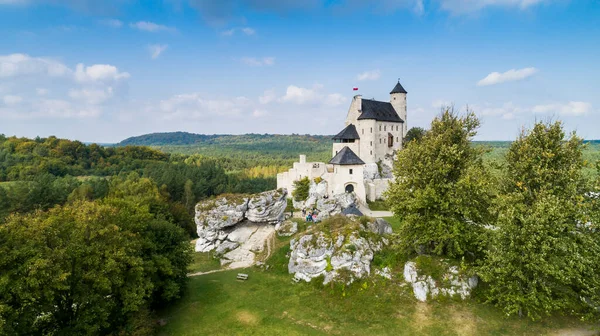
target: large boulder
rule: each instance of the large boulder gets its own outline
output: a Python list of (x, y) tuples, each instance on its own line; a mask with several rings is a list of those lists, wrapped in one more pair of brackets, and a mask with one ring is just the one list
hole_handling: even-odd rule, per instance
[[(324, 276), (324, 283), (339, 280), (350, 282), (357, 278), (364, 278), (370, 274), (370, 265), (376, 251), (380, 251), (386, 241), (382, 238), (366, 233), (366, 228), (357, 221), (343, 217), (337, 217), (329, 220), (342, 221), (346, 221), (347, 225), (338, 228), (336, 232), (317, 231), (311, 234), (304, 235), (297, 240), (293, 239), (290, 243), (291, 251), (288, 266), (289, 273), (294, 274), (296, 278), (302, 279), (308, 282), (317, 277)], [(341, 273), (349, 274), (350, 278), (340, 278)]]
[(209, 252), (225, 243), (224, 247), (218, 250), (222, 253), (232, 246), (229, 242), (235, 242), (240, 243), (240, 236), (247, 234), (247, 229), (239, 224), (248, 221), (265, 225), (278, 223), (282, 221), (287, 203), (286, 198), (288, 192), (284, 189), (269, 191), (254, 195), (227, 195), (197, 204), (196, 209), (195, 220), (197, 227), (198, 238), (195, 249), (198, 252)]
[(415, 262), (410, 261), (405, 264), (404, 271), (404, 280), (412, 286), (414, 295), (417, 300), (424, 302), (431, 298), (435, 298), (439, 296), (455, 297), (459, 297), (463, 300), (470, 296), (471, 292), (478, 284), (478, 278), (474, 275), (470, 276), (460, 273), (457, 266), (448, 266), (446, 272), (441, 279), (435, 279), (430, 275), (424, 274), (418, 268)]
[(275, 224), (282, 221), (287, 204), (287, 198), (286, 200), (287, 193), (282, 190), (267, 191), (254, 196), (247, 202), (247, 211), (244, 216), (250, 221), (258, 223), (266, 223)]

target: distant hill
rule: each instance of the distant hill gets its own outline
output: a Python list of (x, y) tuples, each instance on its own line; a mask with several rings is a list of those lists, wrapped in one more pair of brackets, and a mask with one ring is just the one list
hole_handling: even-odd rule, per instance
[(163, 133), (152, 133), (128, 138), (117, 144), (117, 146), (136, 145), (154, 146), (173, 145), (189, 145), (204, 142), (223, 137), (228, 137), (231, 135), (211, 135), (197, 134), (186, 132), (167, 132)]
[(156, 147), (166, 152), (186, 154), (201, 154), (205, 156), (234, 158), (247, 160), (252, 159), (266, 161), (263, 159), (275, 160), (280, 164), (289, 164), (301, 154), (307, 154), (309, 160), (322, 161), (331, 159), (332, 135), (303, 135), (293, 134), (289, 135), (267, 134), (219, 135), (208, 135), (183, 132), (172, 132), (170, 133), (154, 133), (128, 138), (115, 145), (117, 146), (138, 145)]

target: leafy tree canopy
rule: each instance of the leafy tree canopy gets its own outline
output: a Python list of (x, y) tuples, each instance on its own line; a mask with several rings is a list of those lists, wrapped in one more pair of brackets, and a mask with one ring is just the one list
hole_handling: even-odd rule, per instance
[(456, 257), (465, 255), (475, 256), (480, 254), (482, 246), (482, 232), (484, 224), (489, 224), (490, 214), (488, 210), (491, 200), (491, 181), (482, 161), (483, 149), (471, 145), (471, 141), (479, 125), (479, 121), (471, 111), (462, 118), (449, 109), (432, 121), (430, 132), (426, 132), (421, 141), (410, 141), (404, 150), (399, 152), (394, 169), (395, 180), (387, 191), (388, 203), (395, 214), (400, 217), (402, 223), (399, 233), (403, 241), (402, 245), (410, 254), (416, 251)]

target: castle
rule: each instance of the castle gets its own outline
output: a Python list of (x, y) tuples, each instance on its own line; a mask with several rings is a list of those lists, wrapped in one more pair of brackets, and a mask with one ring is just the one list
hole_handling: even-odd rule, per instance
[(344, 129), (333, 137), (332, 159), (326, 164), (322, 162), (306, 162), (306, 155), (300, 155), (300, 161), (293, 164), (293, 168), (286, 172), (277, 175), (277, 188), (285, 188), (290, 191), (290, 195), (294, 188), (294, 182), (307, 177), (312, 180), (319, 177), (326, 182), (327, 187), (326, 194), (331, 196), (346, 192), (354, 192), (358, 200), (363, 203), (381, 198), (383, 194), (387, 189), (392, 177), (392, 168), (394, 156), (397, 150), (401, 149), (403, 138), (407, 130), (407, 93), (399, 81), (390, 93), (390, 101), (386, 102), (364, 99), (359, 95), (354, 96), (347, 115)]

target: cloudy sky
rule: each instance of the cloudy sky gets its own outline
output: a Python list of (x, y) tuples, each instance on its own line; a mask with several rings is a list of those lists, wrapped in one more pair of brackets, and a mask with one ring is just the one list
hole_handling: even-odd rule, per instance
[(209, 0), (0, 0), (0, 134), (32, 137), (53, 135), (85, 141), (116, 142), (130, 136), (153, 132), (186, 131), (197, 133), (289, 133), (334, 134), (340, 130), (356, 86), (364, 97), (386, 100), (399, 77), (408, 92), (408, 125), (425, 127), (445, 103), (464, 110), (467, 105), (483, 119), (478, 140), (512, 140), (523, 126), (529, 126), (537, 120), (563, 120), (567, 128), (588, 139), (600, 139), (600, 2), (596, 0)]

